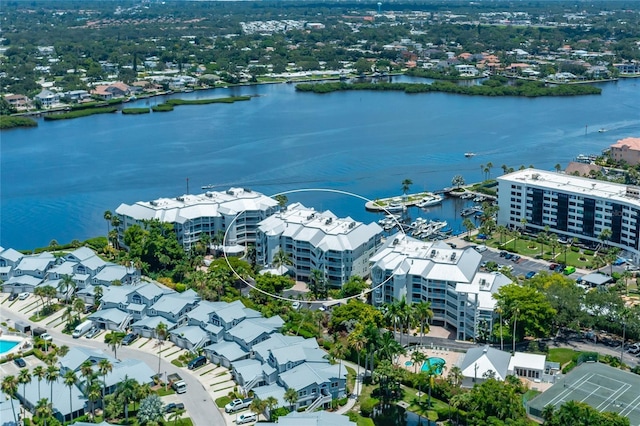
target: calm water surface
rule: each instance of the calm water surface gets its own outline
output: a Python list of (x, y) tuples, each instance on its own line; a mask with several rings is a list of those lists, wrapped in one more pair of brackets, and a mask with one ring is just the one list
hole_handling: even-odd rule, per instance
[[(558, 163), (564, 166), (579, 153), (597, 153), (622, 137), (640, 136), (640, 81), (636, 79), (602, 84), (602, 96), (527, 99), (471, 97), (445, 94), (406, 95), (402, 93), (352, 92), (320, 95), (296, 93), (293, 85), (284, 84), (243, 87), (179, 95), (184, 98), (219, 97), (233, 95), (260, 95), (247, 102), (178, 107), (172, 112), (133, 116), (114, 114), (51, 122), (40, 121), (38, 128), (4, 131), (0, 136), (1, 219), (0, 246), (26, 249), (46, 245), (52, 238), (62, 243), (107, 233), (103, 212), (114, 209), (120, 204), (186, 193), (188, 179), (190, 192), (199, 192), (202, 185), (213, 184), (224, 190), (231, 186), (247, 187), (269, 194), (303, 188), (328, 188), (357, 193), (370, 199), (399, 194), (402, 180), (409, 177), (414, 183), (411, 191), (439, 189), (450, 185), (453, 175), (462, 174), (468, 183), (482, 179), (481, 164), (494, 163), (493, 175), (501, 173), (500, 165), (517, 168), (524, 164), (550, 170)], [(313, 192), (288, 196), (318, 209), (331, 209), (334, 213), (364, 221), (376, 220), (377, 216), (364, 211), (362, 200), (332, 193)], [(431, 216), (461, 222), (452, 212), (458, 207), (447, 203), (431, 212)], [(130, 106), (150, 106), (163, 101), (159, 98), (133, 102)], [(474, 158), (463, 157), (467, 150), (478, 153)]]

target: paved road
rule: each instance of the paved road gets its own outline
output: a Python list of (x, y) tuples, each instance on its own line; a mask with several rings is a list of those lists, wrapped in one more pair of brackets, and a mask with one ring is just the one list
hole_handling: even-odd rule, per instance
[[(160, 368), (162, 373), (179, 373), (187, 384), (188, 389), (186, 393), (179, 396), (184, 404), (188, 414), (194, 425), (202, 425), (223, 426), (227, 425), (222, 415), (211, 398), (210, 394), (196, 377), (161, 358)], [(90, 339), (74, 339), (70, 336), (62, 333), (52, 327), (47, 327), (48, 332), (53, 336), (54, 342), (58, 345), (62, 344), (72, 347), (81, 346), (105, 351), (111, 353), (110, 348), (102, 341)], [(131, 358), (142, 360), (156, 372), (158, 367), (158, 357), (152, 353), (122, 346), (117, 349), (117, 355), (118, 359)], [(2, 316), (9, 319), (29, 322), (27, 315), (2, 307)]]

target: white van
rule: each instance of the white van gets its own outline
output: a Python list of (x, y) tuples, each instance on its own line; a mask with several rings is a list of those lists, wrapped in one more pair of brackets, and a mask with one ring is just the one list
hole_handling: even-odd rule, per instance
[(76, 326), (73, 332), (72, 333), (72, 337), (75, 338), (79, 338), (93, 328), (93, 323), (91, 320), (87, 320)]
[(487, 246), (485, 245), (479, 245), (475, 247), (475, 250), (480, 253), (481, 253), (487, 250)]

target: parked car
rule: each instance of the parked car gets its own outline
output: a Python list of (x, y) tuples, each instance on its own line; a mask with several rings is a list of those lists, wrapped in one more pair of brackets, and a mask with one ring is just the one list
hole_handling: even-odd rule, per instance
[(529, 271), (525, 276), (526, 279), (530, 279), (534, 277), (536, 274), (536, 272), (534, 271)]
[(8, 300), (11, 301), (13, 301), (18, 297), (18, 293), (11, 293), (9, 296)]
[(243, 424), (255, 422), (257, 421), (257, 416), (255, 413), (247, 412), (249, 413), (245, 413), (239, 414), (236, 418), (236, 424)]
[(93, 328), (84, 336), (88, 339), (90, 339), (94, 337), (98, 334), (100, 330), (97, 328)]
[(15, 358), (14, 361), (15, 365), (19, 367), (19, 368), (23, 368), (26, 367), (26, 362), (21, 358)]
[(511, 259), (512, 262), (516, 262), (516, 263), (520, 261), (521, 257), (520, 255), (513, 255), (513, 257)]
[(204, 356), (198, 356), (192, 360), (187, 364), (188, 369), (193, 370), (206, 364), (207, 360), (208, 359)]
[(555, 270), (558, 266), (559, 265), (555, 263), (551, 263), (549, 266), (549, 270)]
[(170, 403), (165, 406), (165, 413), (170, 413), (176, 411), (185, 409), (184, 408), (184, 404), (182, 403)]
[(507, 252), (505, 251), (500, 251), (499, 256), (501, 257), (505, 257), (507, 254)]
[(562, 270), (565, 275), (569, 275), (575, 272), (576, 272), (576, 268), (573, 266), (568, 266)]
[(49, 342), (53, 340), (53, 338), (50, 334), (45, 332), (46, 333), (41, 334), (40, 337), (42, 339), (45, 341)]
[(299, 301), (294, 301), (292, 304), (292, 308), (295, 310), (298, 310), (299, 309), (301, 305)]
[(134, 342), (137, 339), (138, 335), (134, 333), (129, 333), (123, 338), (122, 343), (123, 346), (127, 346)]
[(504, 258), (508, 260), (512, 258), (513, 256), (514, 255), (510, 253), (506, 253), (504, 257)]
[(485, 245), (479, 245), (475, 247), (475, 250), (480, 253), (481, 253), (487, 250), (487, 246)]
[(18, 297), (19, 300), (24, 300), (28, 298), (30, 294), (29, 292), (23, 292), (19, 294)]

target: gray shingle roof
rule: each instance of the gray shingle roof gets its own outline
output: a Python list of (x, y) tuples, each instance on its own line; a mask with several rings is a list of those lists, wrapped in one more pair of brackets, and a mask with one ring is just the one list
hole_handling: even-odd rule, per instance
[(235, 361), (244, 357), (249, 353), (240, 346), (235, 342), (222, 341), (224, 342), (215, 343), (204, 348), (205, 351), (208, 351), (222, 356), (231, 362)]

